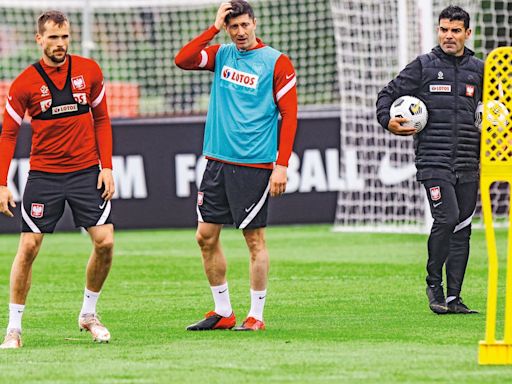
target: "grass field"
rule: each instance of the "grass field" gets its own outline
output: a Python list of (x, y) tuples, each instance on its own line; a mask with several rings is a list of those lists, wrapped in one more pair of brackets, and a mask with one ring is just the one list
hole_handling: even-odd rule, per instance
[[(24, 317), (24, 349), (0, 352), (0, 383), (360, 383), (503, 383), (512, 381), (512, 367), (481, 367), (477, 365), (477, 344), (484, 336), (487, 263), (483, 231), (475, 231), (463, 298), (469, 305), (483, 312), (475, 316), (435, 315), (429, 311), (424, 291), (425, 235), (333, 234), (330, 226), (270, 227), (266, 233), (272, 262), (266, 310), (267, 332), (239, 333), (228, 331), (188, 333), (183, 329), (213, 307), (192, 230), (131, 231), (117, 232), (114, 267), (99, 302), (99, 312), (113, 335), (110, 345), (93, 344), (89, 335), (78, 332), (76, 321), (82, 298), (85, 266), (90, 247), (88, 238), (80, 234), (57, 234), (47, 237), (34, 267), (32, 287)], [(229, 264), (228, 275), (233, 306), (240, 321), (249, 309), (248, 262), (244, 243), (238, 230), (225, 229), (222, 238)], [(3, 234), (0, 238), (0, 329), (7, 324), (8, 277), (19, 236)], [(506, 232), (497, 232), (500, 244), (505, 242)]]

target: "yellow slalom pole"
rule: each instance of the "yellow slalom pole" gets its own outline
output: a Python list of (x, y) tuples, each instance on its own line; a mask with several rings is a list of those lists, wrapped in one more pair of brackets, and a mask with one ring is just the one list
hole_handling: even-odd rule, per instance
[[(508, 345), (512, 345), (512, 236), (511, 232), (512, 224), (512, 215), (509, 214), (509, 224), (507, 258), (506, 290), (505, 297), (505, 315), (504, 319), (505, 323), (504, 330), (504, 343)], [(510, 194), (509, 207), (512, 207), (512, 194)]]
[(495, 236), (492, 215), (492, 209), (490, 197), (490, 189), (491, 183), (482, 177), (481, 184), (481, 190), (482, 208), (487, 246), (489, 263), (488, 270), (488, 286), (487, 307), (486, 330), (485, 344), (493, 344), (496, 340), (496, 326), (497, 304), (498, 280), (498, 260)]
[[(485, 340), (480, 341), (478, 363), (484, 365), (512, 364), (512, 215), (509, 214), (509, 227), (507, 249), (507, 265), (505, 299), (504, 340), (496, 340), (496, 330), (498, 291), (498, 257), (492, 213), (492, 208), (490, 194), (490, 187), (495, 181), (507, 182), (512, 186), (512, 117), (511, 113), (512, 109), (512, 47), (501, 47), (492, 51), (486, 59), (484, 78), (481, 149), (481, 187), (482, 209), (484, 222), (489, 263), (487, 309)], [(512, 205), (512, 193), (509, 203), (509, 212)]]

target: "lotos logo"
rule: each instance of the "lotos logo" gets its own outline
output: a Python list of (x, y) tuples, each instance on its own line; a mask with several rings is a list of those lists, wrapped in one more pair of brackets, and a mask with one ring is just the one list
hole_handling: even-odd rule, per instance
[(252, 74), (240, 71), (230, 67), (224, 66), (221, 72), (221, 79), (247, 88), (256, 89), (258, 84), (259, 76)]
[(40, 102), (41, 110), (43, 112), (45, 112), (51, 107), (52, 103), (52, 99), (48, 99)]
[(67, 105), (63, 105), (57, 106), (52, 108), (52, 115), (62, 114), (63, 113), (74, 112), (78, 111), (78, 105), (76, 104), (65, 104)]
[(451, 85), (439, 84), (431, 84), (429, 88), (431, 93), (434, 92), (451, 93)]

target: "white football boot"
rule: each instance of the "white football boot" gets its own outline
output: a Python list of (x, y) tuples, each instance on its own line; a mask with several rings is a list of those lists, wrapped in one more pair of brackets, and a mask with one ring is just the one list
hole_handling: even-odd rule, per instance
[(16, 328), (11, 328), (13, 329), (9, 329), (5, 337), (3, 342), (0, 346), (0, 349), (14, 349), (21, 348), (22, 346), (21, 334), (21, 330)]
[(79, 316), (78, 321), (80, 331), (84, 330), (90, 332), (93, 338), (93, 341), (100, 343), (104, 342), (108, 343), (110, 339), (110, 334), (108, 330), (100, 321), (96, 314), (83, 314)]

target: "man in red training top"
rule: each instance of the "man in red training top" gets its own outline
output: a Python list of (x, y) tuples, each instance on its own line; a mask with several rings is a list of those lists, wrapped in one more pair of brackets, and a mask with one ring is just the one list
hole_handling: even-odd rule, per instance
[[(269, 264), (269, 257), (265, 242), (264, 229), (267, 223), (268, 194), (278, 196), (284, 193), (287, 181), (287, 168), (293, 145), (297, 123), (297, 100), (295, 71), (289, 58), (280, 52), (266, 45), (255, 36), (256, 19), (252, 8), (246, 1), (234, 0), (220, 5), (214, 25), (184, 46), (174, 60), (180, 68), (188, 70), (208, 70), (214, 72), (214, 76), (204, 137), (203, 153), (208, 161), (199, 191), (197, 204), (198, 226), (196, 237), (201, 250), (205, 272), (209, 281), (216, 309), (207, 313), (205, 318), (186, 328), (191, 331), (234, 328), (236, 320), (231, 306), (226, 275), (227, 263), (220, 244), (220, 233), (223, 225), (233, 223), (242, 230), (250, 255), (250, 282), (251, 308), (245, 320), (235, 330), (265, 330), (263, 312), (266, 295)], [(233, 42), (229, 44), (207, 46), (224, 27)], [(281, 131), (277, 131), (279, 113), (282, 118)]]
[(109, 342), (110, 333), (96, 316), (96, 303), (102, 287), (111, 267), (113, 252), (113, 226), (111, 222), (111, 199), (115, 191), (112, 173), (112, 131), (108, 113), (102, 71), (93, 60), (67, 54), (70, 36), (69, 20), (61, 11), (47, 11), (38, 18), (36, 40), (42, 51), (42, 59), (25, 69), (14, 81), (9, 90), (0, 138), (0, 212), (9, 217), (14, 216), (9, 207), (15, 207), (13, 196), (7, 187), (7, 176), (11, 160), (14, 154), (18, 132), (26, 111), (32, 118), (32, 144), (30, 158), (30, 170), (21, 205), (22, 223), (19, 247), (13, 263), (10, 278), (9, 322), (5, 339), (0, 348), (5, 349), (22, 347), (21, 322), (27, 296), (31, 283), (32, 265), (39, 251), (45, 233), (52, 233), (63, 213), (66, 200), (71, 208), (76, 226), (86, 228), (93, 242), (93, 249), (86, 269), (86, 283), (83, 304), (78, 320), (80, 329), (89, 331), (96, 342)]

